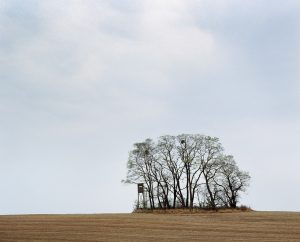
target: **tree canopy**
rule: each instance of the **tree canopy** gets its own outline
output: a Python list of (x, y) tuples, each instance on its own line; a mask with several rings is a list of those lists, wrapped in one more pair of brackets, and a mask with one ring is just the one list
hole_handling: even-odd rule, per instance
[(239, 169), (232, 155), (226, 155), (222, 146), (218, 138), (214, 137), (197, 134), (182, 134), (175, 136), (167, 135), (159, 137), (157, 141), (147, 139), (143, 142), (135, 143), (133, 150), (130, 151), (127, 166), (127, 176), (124, 182), (133, 184), (144, 183), (145, 188), (146, 203), (143, 205), (150, 208), (174, 208), (181, 207), (185, 208), (202, 207), (214, 209), (220, 207), (228, 207), (235, 208), (240, 198), (241, 192), (245, 192), (250, 180), (250, 175), (246, 172)]

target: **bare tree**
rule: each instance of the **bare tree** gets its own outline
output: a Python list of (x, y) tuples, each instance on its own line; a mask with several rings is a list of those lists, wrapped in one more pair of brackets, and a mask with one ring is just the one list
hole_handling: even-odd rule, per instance
[(177, 199), (180, 203), (182, 207), (185, 207), (185, 201), (184, 196), (182, 192), (182, 182), (181, 182), (183, 175), (184, 171), (184, 167), (180, 161), (179, 157), (178, 156), (176, 144), (176, 137), (174, 136), (161, 136), (158, 142), (158, 148), (161, 159), (166, 165), (166, 169), (170, 172), (171, 176), (171, 179), (170, 179), (168, 184), (170, 192), (173, 194), (173, 203), (172, 207), (175, 208)]
[(201, 146), (198, 152), (200, 157), (201, 163), (201, 170), (203, 174), (205, 189), (206, 190), (208, 206), (214, 209), (215, 209), (216, 205), (216, 200), (218, 191), (214, 185), (213, 182), (214, 179), (220, 166), (220, 165), (219, 161), (223, 150), (223, 148), (220, 143), (218, 138), (214, 137), (206, 136), (204, 137), (203, 137)]
[(219, 180), (215, 180), (217, 185), (222, 189), (220, 194), (222, 202), (223, 200), (224, 205), (232, 208), (236, 208), (239, 197), (241, 192), (245, 192), (247, 187), (249, 186), (250, 176), (248, 172), (241, 171), (236, 164), (235, 160), (234, 160), (233, 156), (224, 156), (221, 162), (220, 169), (218, 170), (219, 174)]
[(146, 139), (145, 142), (137, 143), (134, 144), (134, 149), (130, 152), (129, 157), (127, 164), (127, 175), (125, 183), (145, 183), (146, 187), (146, 191), (147, 191), (150, 204), (150, 208), (155, 208), (154, 193), (154, 182), (153, 177), (151, 172), (154, 161), (154, 157), (155, 145), (151, 139)]

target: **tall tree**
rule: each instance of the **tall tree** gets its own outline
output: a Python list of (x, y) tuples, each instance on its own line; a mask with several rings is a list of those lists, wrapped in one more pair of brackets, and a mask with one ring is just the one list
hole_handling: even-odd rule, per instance
[(166, 164), (166, 170), (168, 170), (170, 174), (171, 178), (169, 181), (168, 185), (172, 194), (173, 194), (172, 203), (173, 203), (172, 207), (175, 208), (178, 200), (181, 205), (181, 207), (185, 207), (185, 203), (184, 196), (182, 192), (181, 181), (183, 175), (184, 169), (183, 165), (181, 163), (177, 154), (176, 145), (176, 138), (175, 136), (165, 135), (167, 136), (162, 136), (159, 138), (158, 145), (157, 145), (162, 162)]

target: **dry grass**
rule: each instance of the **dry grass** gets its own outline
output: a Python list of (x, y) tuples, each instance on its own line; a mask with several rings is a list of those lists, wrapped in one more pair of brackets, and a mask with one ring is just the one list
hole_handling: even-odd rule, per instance
[(158, 241), (194, 241), (192, 240), (214, 241), (300, 241), (300, 213), (284, 212), (230, 212), (214, 212), (169, 214), (158, 213), (110, 214), (88, 215), (35, 215), (13, 216), (0, 216), (0, 241)]

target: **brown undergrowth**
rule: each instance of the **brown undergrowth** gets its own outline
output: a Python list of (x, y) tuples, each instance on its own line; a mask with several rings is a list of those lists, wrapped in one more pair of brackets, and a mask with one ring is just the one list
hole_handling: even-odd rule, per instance
[(219, 208), (215, 209), (205, 208), (192, 208), (194, 209), (186, 208), (162, 209), (158, 208), (152, 209), (142, 209), (144, 208), (136, 209), (132, 212), (134, 213), (144, 213), (163, 214), (188, 214), (207, 213), (227, 213), (246, 212), (250, 212), (255, 211), (249, 207), (242, 205), (242, 206), (235, 208)]

